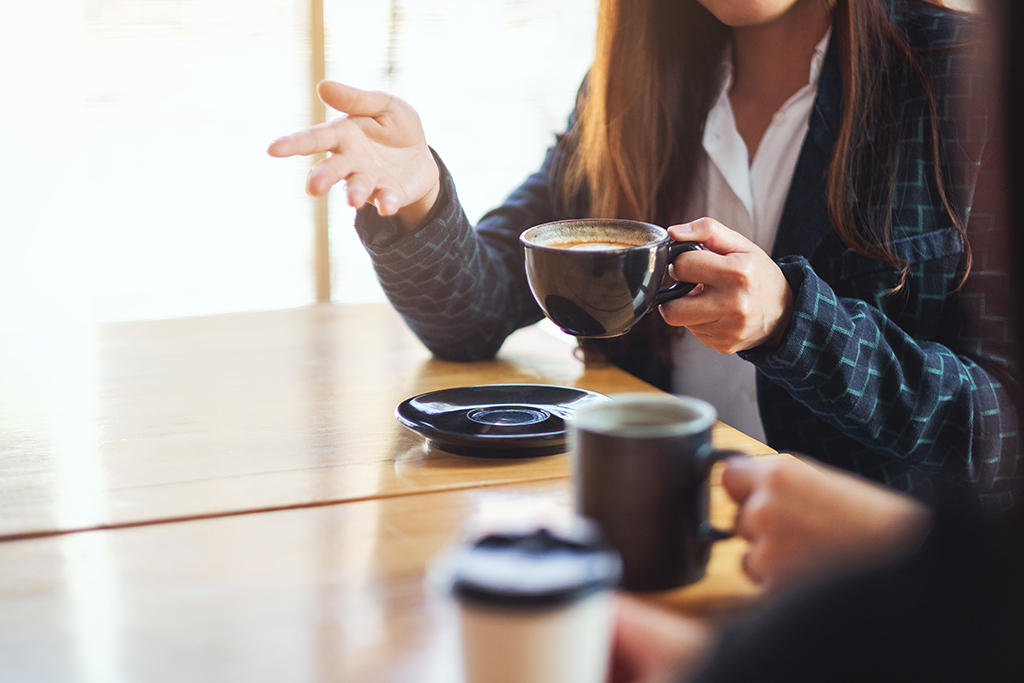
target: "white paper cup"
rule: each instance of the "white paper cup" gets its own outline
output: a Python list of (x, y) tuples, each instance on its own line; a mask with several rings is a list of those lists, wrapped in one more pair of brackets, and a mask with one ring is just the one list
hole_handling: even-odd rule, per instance
[(545, 529), (530, 532), (511, 534), (492, 534), (465, 548), (455, 560), (452, 589), (459, 601), (464, 670), (467, 683), (603, 683), (606, 678), (613, 628), (612, 592), (622, 569), (617, 553), (599, 545), (558, 536)]

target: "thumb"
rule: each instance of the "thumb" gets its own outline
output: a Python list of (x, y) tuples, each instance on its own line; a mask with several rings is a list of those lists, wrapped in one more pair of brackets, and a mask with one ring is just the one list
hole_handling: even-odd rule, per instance
[(376, 117), (385, 111), (392, 100), (392, 96), (384, 92), (363, 90), (336, 82), (324, 80), (317, 84), (317, 94), (324, 103), (339, 111), (352, 116), (359, 116)]

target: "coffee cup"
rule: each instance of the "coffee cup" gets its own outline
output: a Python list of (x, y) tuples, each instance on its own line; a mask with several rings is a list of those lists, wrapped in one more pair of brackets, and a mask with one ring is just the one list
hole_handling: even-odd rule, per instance
[(587, 538), (540, 529), (490, 534), (461, 548), (449, 558), (451, 590), (458, 599), (464, 670), (466, 683), (605, 683), (613, 631), (612, 591), (620, 575), (620, 557), (591, 534)]
[(534, 297), (546, 316), (565, 332), (578, 337), (613, 337), (626, 333), (635, 323), (656, 306), (686, 294), (694, 287), (693, 283), (676, 282), (666, 287), (661, 287), (669, 266), (679, 254), (701, 248), (698, 243), (671, 241), (668, 231), (656, 225), (635, 221), (607, 219), (581, 219), (552, 222), (532, 227), (521, 234), (520, 240), (528, 283)]
[(569, 434), (577, 513), (598, 523), (608, 544), (620, 551), (623, 563), (622, 588), (637, 591), (667, 590), (694, 582), (703, 577), (713, 542), (730, 537), (731, 532), (714, 529), (709, 522), (710, 472), (715, 461), (741, 453), (712, 449), (711, 432), (718, 415), (711, 405), (697, 398), (640, 393), (612, 395), (611, 401), (581, 408), (572, 419)]

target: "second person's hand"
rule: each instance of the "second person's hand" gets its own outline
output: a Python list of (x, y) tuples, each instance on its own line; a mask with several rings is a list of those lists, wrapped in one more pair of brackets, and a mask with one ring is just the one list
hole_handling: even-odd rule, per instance
[(318, 96), (326, 104), (347, 116), (274, 140), (267, 152), (274, 157), (301, 155), (328, 154), (310, 170), (306, 191), (313, 196), (325, 195), (332, 186), (344, 180), (348, 203), (359, 210), (369, 201), (382, 216), (397, 215), (407, 228), (414, 228), (428, 214), (439, 194), (440, 186), (438, 167), (427, 144), (418, 114), (407, 102), (387, 93), (362, 90), (331, 81), (323, 81), (317, 85)]
[(722, 475), (722, 486), (739, 507), (735, 533), (749, 542), (749, 550), (744, 559), (744, 569), (749, 576), (772, 592), (798, 585), (802, 580), (844, 568), (870, 565), (913, 551), (928, 529), (932, 513), (923, 504), (906, 495), (808, 458), (780, 455), (730, 459)]
[(676, 613), (631, 595), (619, 594), (616, 600), (616, 622), (612, 661), (608, 683), (673, 683), (696, 671), (710, 652), (717, 636), (708, 623)]

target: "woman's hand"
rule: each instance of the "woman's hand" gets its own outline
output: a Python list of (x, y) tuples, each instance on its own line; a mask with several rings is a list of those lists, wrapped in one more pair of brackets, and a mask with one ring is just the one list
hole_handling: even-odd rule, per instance
[(714, 632), (704, 623), (657, 607), (633, 597), (618, 595), (617, 610), (610, 683), (669, 683), (678, 680), (681, 673), (694, 671), (708, 654), (715, 637)]
[(700, 242), (705, 249), (682, 254), (673, 263), (673, 277), (680, 281), (701, 283), (689, 295), (661, 305), (661, 314), (670, 325), (685, 327), (705, 345), (721, 353), (732, 353), (765, 344), (775, 347), (780, 342), (792, 315), (792, 292), (780, 268), (764, 251), (742, 236), (710, 218), (702, 218), (691, 223), (670, 227), (669, 232), (675, 240)]
[(329, 122), (275, 140), (267, 150), (271, 156), (282, 157), (328, 153), (311, 171), (307, 180), (307, 192), (313, 196), (323, 195), (336, 183), (345, 181), (348, 204), (358, 209), (368, 202), (373, 203), (381, 215), (397, 215), (407, 228), (416, 227), (429, 212), (438, 196), (440, 188), (438, 168), (428, 147), (418, 114), (407, 102), (386, 93), (362, 90), (330, 81), (321, 81), (317, 87), (318, 96), (324, 103), (347, 115)]
[(722, 477), (723, 487), (739, 505), (735, 533), (749, 541), (749, 550), (744, 560), (744, 570), (756, 582), (764, 584), (768, 592), (783, 589), (809, 577), (848, 566), (861, 566), (884, 561), (913, 550), (925, 535), (931, 515), (925, 506), (911, 497), (817, 462), (781, 455), (750, 458), (735, 458), (728, 461)]

